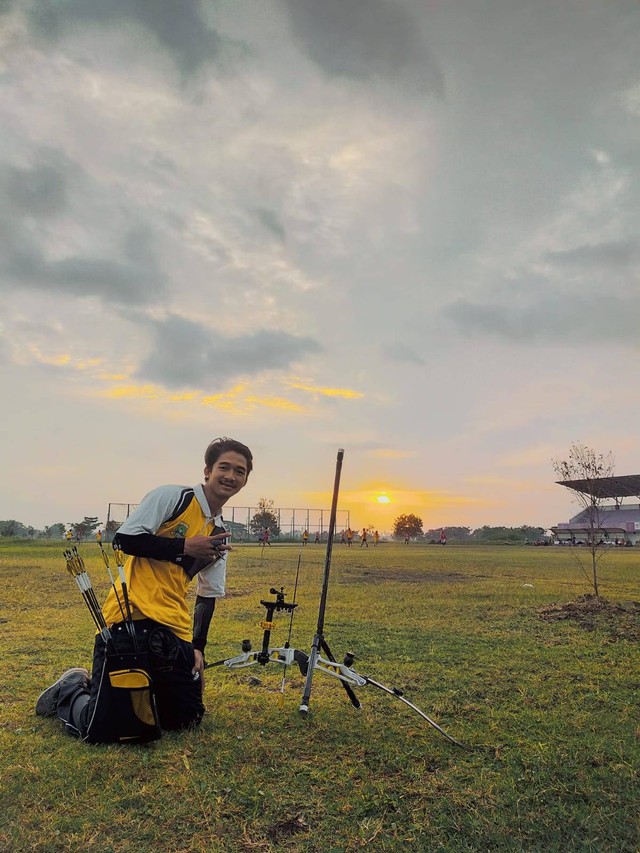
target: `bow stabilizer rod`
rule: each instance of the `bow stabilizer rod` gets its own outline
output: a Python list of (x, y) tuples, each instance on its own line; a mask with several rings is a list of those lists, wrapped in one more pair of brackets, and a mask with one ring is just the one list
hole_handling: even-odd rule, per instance
[[(324, 623), (327, 600), (333, 541), (335, 530), (340, 480), (344, 453), (344, 449), (338, 449), (331, 508), (322, 588), (316, 632), (314, 636), (309, 657), (309, 662), (304, 690), (299, 710), (302, 715), (306, 716), (309, 711), (309, 704), (312, 686), (313, 674), (322, 648), (331, 660), (332, 657), (324, 638)], [(349, 686), (345, 682), (345, 687), (354, 706), (359, 708), (359, 701)]]

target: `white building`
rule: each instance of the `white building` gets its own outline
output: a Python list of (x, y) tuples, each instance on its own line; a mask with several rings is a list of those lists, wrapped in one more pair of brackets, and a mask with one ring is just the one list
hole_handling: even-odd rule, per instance
[[(551, 528), (557, 540), (562, 544), (587, 544), (593, 535), (597, 542), (625, 545), (640, 545), (640, 475), (617, 476), (586, 480), (560, 481), (557, 483), (586, 496), (585, 503), (591, 495), (596, 504), (586, 506), (583, 510), (567, 522), (559, 524)], [(637, 502), (624, 504), (624, 498), (635, 498)], [(610, 504), (600, 503), (610, 499), (614, 502)]]

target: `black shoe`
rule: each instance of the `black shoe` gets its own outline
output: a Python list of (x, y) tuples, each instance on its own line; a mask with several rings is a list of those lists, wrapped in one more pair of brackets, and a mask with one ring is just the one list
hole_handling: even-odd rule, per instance
[(78, 688), (85, 687), (88, 689), (90, 685), (90, 676), (87, 669), (79, 667), (75, 667), (69, 669), (63, 673), (57, 681), (41, 693), (36, 702), (35, 711), (36, 715), (47, 717), (55, 716), (60, 692), (62, 686), (68, 684), (77, 684)]

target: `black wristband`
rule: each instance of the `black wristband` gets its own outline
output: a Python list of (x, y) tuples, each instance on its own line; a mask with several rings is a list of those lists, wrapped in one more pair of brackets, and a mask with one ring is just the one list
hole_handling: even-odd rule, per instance
[(208, 632), (215, 608), (216, 599), (197, 595), (194, 611), (193, 639), (192, 643), (194, 647), (203, 653), (207, 642)]

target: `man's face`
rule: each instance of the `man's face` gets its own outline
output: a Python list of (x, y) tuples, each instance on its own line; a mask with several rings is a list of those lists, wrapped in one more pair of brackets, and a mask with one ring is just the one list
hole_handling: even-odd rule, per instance
[(208, 498), (212, 498), (214, 503), (221, 506), (238, 492), (246, 483), (248, 475), (247, 461), (243, 455), (233, 451), (228, 451), (220, 455), (211, 468), (204, 468), (205, 484), (205, 492)]

